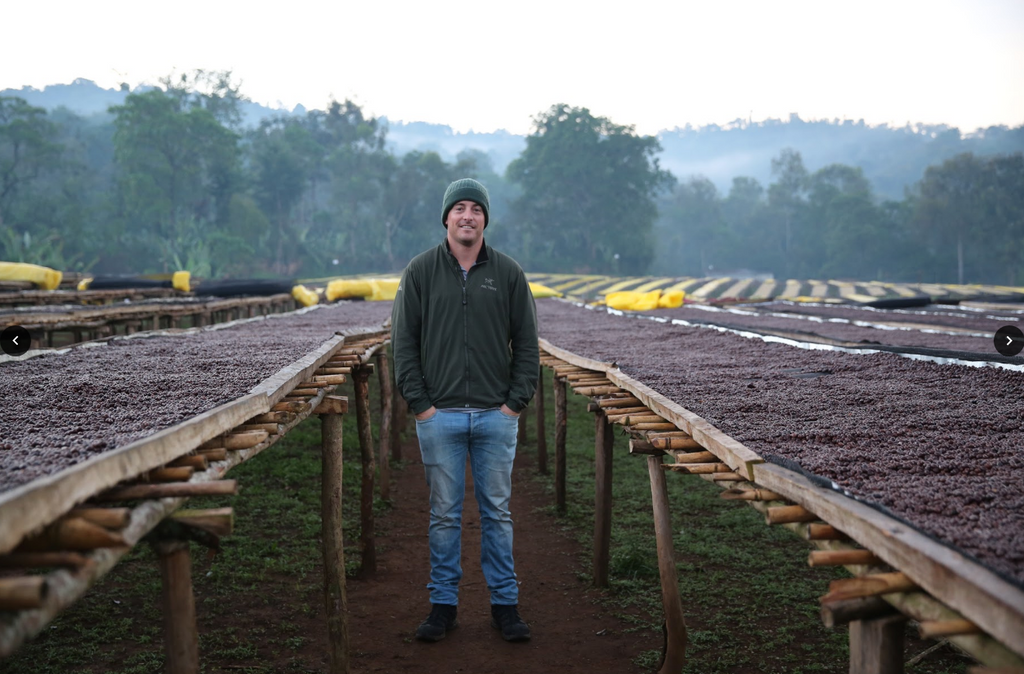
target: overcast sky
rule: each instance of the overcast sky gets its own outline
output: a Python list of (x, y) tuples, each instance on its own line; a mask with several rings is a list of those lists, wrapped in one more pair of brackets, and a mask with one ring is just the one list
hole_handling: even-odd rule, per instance
[(947, 123), (965, 131), (996, 124), (1024, 124), (1024, 0), (706, 1), (702, 2), (633, 0), (608, 3), (544, 0), (463, 3), (426, 0), (255, 3), (222, 0), (9, 2), (4, 3), (0, 43), (0, 89), (67, 83), (80, 76), (107, 87), (153, 83), (166, 74), (199, 69), (233, 71), (250, 99), (276, 107), (324, 108), (331, 97), (353, 99), (369, 113), (395, 120), (448, 124), (456, 130), (530, 132), (531, 118), (558, 101), (580, 106), (646, 133), (690, 125), (723, 124), (738, 118), (786, 118), (793, 111), (805, 119), (862, 118), (870, 124)]

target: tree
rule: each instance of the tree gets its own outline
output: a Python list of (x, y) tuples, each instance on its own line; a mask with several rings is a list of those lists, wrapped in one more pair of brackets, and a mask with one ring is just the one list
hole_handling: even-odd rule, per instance
[(312, 201), (316, 202), (317, 186), (326, 177), (322, 175), (324, 149), (317, 142), (308, 120), (282, 116), (263, 123), (249, 135), (249, 162), (252, 172), (253, 198), (272, 226), (268, 228), (265, 255), (269, 269), (277, 274), (290, 275), (302, 264), (300, 260), (304, 257), (303, 243), (312, 223), (312, 214), (317, 208), (302, 208), (303, 200), (308, 193), (312, 193)]
[(764, 188), (756, 179), (749, 177), (735, 177), (728, 193), (721, 206), (722, 221), (730, 234), (731, 240), (735, 242), (734, 263), (736, 267), (763, 273), (770, 270), (782, 269), (782, 258), (778, 249), (773, 242), (767, 222), (767, 207)]
[(534, 129), (521, 156), (510, 164), (506, 175), (522, 187), (522, 195), (513, 205), (514, 217), (520, 222), (525, 250), (529, 253), (522, 262), (536, 270), (640, 274), (646, 270), (653, 256), (654, 243), (650, 234), (657, 214), (654, 197), (673, 183), (671, 174), (660, 169), (655, 155), (661, 149), (656, 138), (636, 136), (632, 126), (616, 125), (606, 118), (593, 116), (588, 109), (557, 104), (534, 119)]
[(797, 273), (798, 261), (794, 247), (794, 243), (807, 227), (805, 195), (808, 175), (800, 153), (791, 149), (784, 149), (771, 163), (771, 173), (776, 180), (768, 188), (768, 204), (774, 238), (774, 248), (781, 254), (782, 268), (775, 271), (784, 278), (792, 277)]
[(61, 147), (56, 141), (57, 129), (47, 118), (45, 109), (30, 106), (24, 99), (14, 97), (0, 97), (0, 226), (6, 225), (13, 227), (17, 224), (12, 217), (19, 197), (25, 196), (34, 181), (38, 180), (45, 172), (57, 170), (61, 155)]
[(968, 277), (978, 281), (984, 259), (982, 234), (985, 229), (982, 199), (985, 168), (982, 160), (966, 152), (927, 169), (922, 180), (916, 187), (917, 204), (914, 221), (920, 235), (941, 266), (947, 269), (951, 266), (951, 256), (955, 253), (955, 269), (957, 282), (962, 284)]
[(1024, 154), (1016, 154), (997, 156), (989, 159), (984, 204), (988, 233), (987, 239), (994, 249), (994, 257), (1004, 271), (1004, 282), (1013, 287), (1024, 281)]
[[(397, 160), (385, 192), (382, 225), (386, 238), (387, 270), (397, 271), (403, 268), (412, 257), (440, 241), (444, 232), (440, 219), (442, 196), (448, 184), (458, 178), (474, 174), (476, 157), (464, 157), (454, 165), (444, 162), (437, 153), (412, 151)], [(493, 221), (493, 206), (490, 214)]]
[(220, 123), (233, 129), (237, 130), (241, 124), (241, 105), (250, 100), (241, 93), (241, 84), (234, 82), (231, 71), (209, 71), (198, 69), (188, 73), (183, 73), (177, 76), (169, 75), (160, 79), (166, 94), (176, 100), (178, 109), (189, 110), (201, 108), (207, 111)]
[(877, 268), (877, 261), (883, 250), (885, 236), (879, 211), (874, 202), (870, 186), (861, 169), (840, 164), (832, 164), (817, 171), (807, 179), (808, 193), (808, 221), (811, 225), (804, 245), (800, 246), (803, 260), (802, 268), (810, 270), (812, 275), (871, 278)]
[(115, 115), (115, 158), (119, 169), (118, 192), (124, 236), (137, 244), (135, 254), (156, 258), (166, 270), (190, 257), (187, 248), (205, 245), (203, 241), (208, 225), (226, 221), (232, 194), (239, 190), (240, 153), (237, 134), (221, 124), (207, 108), (159, 90), (152, 90), (144, 93), (128, 95), (123, 105), (110, 108)]
[(660, 204), (660, 214), (655, 231), (657, 246), (655, 272), (667, 275), (688, 275), (700, 277), (723, 271), (730, 265), (729, 255), (735, 248), (722, 219), (721, 200), (713, 183), (703, 176), (697, 176), (677, 186), (669, 197)]

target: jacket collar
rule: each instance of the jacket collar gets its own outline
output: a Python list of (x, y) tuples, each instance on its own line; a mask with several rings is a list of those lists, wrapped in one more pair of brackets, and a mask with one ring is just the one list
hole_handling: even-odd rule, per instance
[[(474, 264), (476, 265), (489, 260), (488, 246), (485, 239), (484, 239), (476, 260)], [(443, 248), (447, 255), (456, 266), (459, 264), (451, 250), (447, 237), (445, 237), (442, 242)]]

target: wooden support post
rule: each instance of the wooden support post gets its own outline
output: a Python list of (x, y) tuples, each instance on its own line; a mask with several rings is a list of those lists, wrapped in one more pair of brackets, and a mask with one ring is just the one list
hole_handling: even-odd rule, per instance
[(324, 572), (324, 594), (328, 631), (328, 648), (331, 674), (348, 674), (351, 668), (348, 661), (349, 639), (342, 521), (343, 433), (343, 416), (339, 414), (323, 414), (321, 418), (322, 438), (322, 484), (321, 495), (322, 517), (322, 541)]
[(527, 441), (527, 408), (523, 408), (520, 413), (518, 419), (517, 447), (521, 449), (524, 448)]
[(808, 562), (811, 567), (849, 565), (865, 565), (876, 566), (883, 562), (872, 551), (864, 549), (850, 549), (848, 550), (814, 550), (810, 552)]
[(178, 510), (169, 517), (170, 521), (182, 524), (194, 530), (207, 533), (215, 537), (224, 537), (232, 534), (234, 522), (234, 513), (231, 507), (209, 509), (186, 509)]
[(7, 611), (16, 611), (39, 608), (47, 596), (48, 590), (45, 576), (26, 576), (24, 577), (14, 577), (0, 578), (0, 610)]
[(19, 552), (84, 551), (100, 548), (123, 546), (125, 542), (121, 534), (110, 531), (105, 527), (78, 516), (63, 518), (48, 526), (40, 532), (23, 540), (14, 551)]
[(665, 638), (661, 662), (658, 668), (658, 674), (679, 674), (684, 668), (688, 638), (679, 591), (672, 538), (672, 528), (665, 473), (661, 468), (662, 460), (660, 456), (648, 456), (647, 460), (651, 487), (653, 514), (656, 537), (659, 571), (661, 583), (665, 622), (663, 631)]
[[(90, 561), (84, 555), (74, 552), (41, 552), (37, 553), (8, 553), (0, 556), (0, 568), (28, 569), (41, 566), (69, 568), (76, 569), (86, 565)], [(0, 586), (2, 586), (6, 579), (0, 579)], [(0, 588), (0, 598), (4, 592)], [(2, 599), (0, 599), (0, 605), (2, 605)]]
[(566, 448), (567, 414), (566, 383), (562, 380), (555, 376), (553, 384), (555, 411), (555, 430), (554, 434), (555, 450), (555, 481), (556, 509), (559, 514), (566, 514)]
[(356, 416), (362, 467), (360, 510), (362, 555), (361, 574), (372, 575), (376, 570), (375, 541), (373, 508), (375, 461), (369, 402), (368, 381), (369, 369), (361, 366), (354, 372), (356, 405)]
[(900, 615), (866, 620), (851, 621), (849, 630), (850, 648), (850, 674), (904, 674), (904, 636), (906, 617)]
[(806, 538), (809, 540), (833, 540), (848, 541), (849, 537), (844, 533), (827, 524), (809, 523), (806, 532)]
[(538, 471), (545, 476), (548, 472), (547, 463), (547, 446), (546, 441), (544, 387), (544, 374), (543, 367), (541, 367), (535, 398), (537, 425), (537, 453)]
[(917, 590), (918, 586), (902, 572), (889, 572), (831, 581), (828, 594), (821, 598), (821, 603), (832, 601), (862, 597), (875, 596), (897, 592), (906, 592)]
[(894, 607), (877, 596), (826, 602), (822, 603), (820, 613), (822, 621), (825, 627), (832, 628), (852, 622), (872, 619), (894, 615), (898, 612)]
[(379, 435), (379, 451), (378, 455), (380, 475), (380, 494), (382, 499), (389, 500), (391, 439), (391, 431), (393, 410), (392, 402), (391, 379), (386, 349), (381, 349), (376, 355), (381, 407), (381, 421)]
[(401, 444), (401, 434), (405, 429), (407, 421), (407, 405), (405, 401), (401, 396), (396, 381), (392, 391), (392, 401), (393, 419), (391, 429), (391, 456), (392, 460), (397, 462), (402, 460)]
[(199, 653), (194, 600), (191, 576), (191, 564), (188, 541), (160, 541), (154, 545), (158, 555), (162, 581), (161, 600), (164, 630), (165, 670), (166, 674), (199, 674)]
[(962, 619), (951, 619), (949, 620), (928, 620), (919, 622), (919, 634), (922, 639), (935, 639), (952, 636), (956, 636), (981, 633), (982, 631), (977, 625), (970, 621)]
[(612, 450), (614, 437), (612, 426), (603, 412), (597, 412), (595, 416), (595, 512), (593, 564), (594, 586), (601, 587), (608, 587), (612, 499)]

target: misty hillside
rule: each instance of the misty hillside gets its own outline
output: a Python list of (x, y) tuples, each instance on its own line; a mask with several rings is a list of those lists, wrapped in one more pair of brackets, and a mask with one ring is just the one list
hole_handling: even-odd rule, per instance
[[(860, 166), (880, 197), (902, 199), (904, 188), (920, 180), (925, 168), (963, 152), (985, 155), (1024, 152), (1024, 126), (992, 128), (967, 132), (944, 126), (873, 127), (853, 120), (805, 121), (793, 113), (788, 120), (769, 120), (751, 123), (739, 119), (725, 126), (685, 127), (658, 133), (663, 150), (659, 157), (662, 166), (683, 181), (694, 175), (706, 176), (725, 194), (735, 176), (749, 176), (766, 185), (771, 181), (771, 161), (784, 147), (799, 150), (810, 172), (833, 163)], [(400, 155), (412, 150), (435, 151), (446, 161), (453, 161), (462, 150), (477, 149), (488, 155), (495, 170), (501, 172), (525, 148), (525, 138), (502, 130), (490, 133), (456, 133), (449, 126), (419, 122), (387, 121), (388, 127), (387, 141), (390, 149)], [(70, 84), (50, 85), (41, 90), (28, 87), (0, 91), (0, 96), (19, 96), (32, 105), (52, 110), (63, 106), (82, 116), (103, 115), (109, 106), (122, 104), (129, 89), (104, 89), (87, 79), (78, 79)], [(275, 109), (247, 101), (241, 107), (244, 126), (257, 126), (261, 120), (275, 115), (306, 114), (306, 108), (300, 105), (291, 111)], [(627, 125), (632, 120), (612, 120)]]

